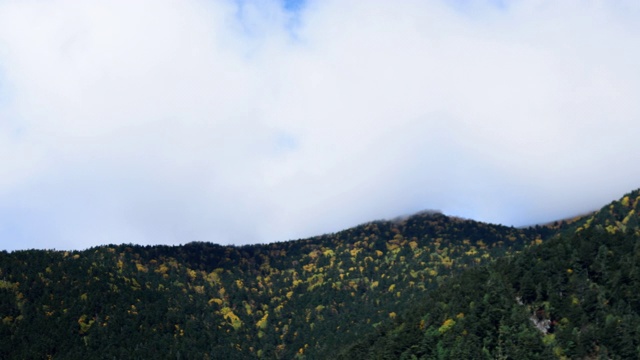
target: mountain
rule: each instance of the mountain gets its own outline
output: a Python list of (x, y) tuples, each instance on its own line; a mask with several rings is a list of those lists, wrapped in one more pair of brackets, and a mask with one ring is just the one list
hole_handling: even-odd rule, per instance
[[(76, 358), (199, 358), (244, 359), (248, 358), (317, 359), (332, 357), (341, 351), (343, 358), (455, 357), (459, 348), (467, 347), (467, 352), (497, 356), (505, 354), (519, 344), (528, 344), (529, 353), (545, 356), (572, 356), (570, 342), (588, 354), (613, 354), (607, 342), (588, 349), (582, 328), (593, 323), (577, 320), (573, 294), (581, 307), (596, 279), (618, 279), (594, 293), (619, 308), (618, 298), (632, 309), (636, 306), (619, 285), (636, 286), (635, 279), (609, 268), (612, 256), (632, 260), (637, 232), (638, 191), (594, 213), (574, 220), (523, 229), (483, 223), (428, 212), (393, 221), (375, 221), (340, 232), (301, 240), (250, 246), (222, 246), (209, 243), (192, 243), (182, 246), (107, 245), (80, 251), (33, 250), (0, 253), (0, 359)], [(623, 323), (635, 310), (620, 310), (604, 320), (604, 325)], [(607, 272), (589, 273), (591, 255), (604, 257)], [(522, 338), (510, 339), (516, 329), (522, 333)], [(559, 291), (552, 280), (566, 285)], [(562, 305), (553, 305), (559, 296)]]
[(640, 232), (638, 228), (639, 192), (635, 191), (595, 212), (563, 227), (558, 235), (538, 246), (531, 247), (517, 255), (504, 257), (491, 264), (466, 271), (431, 292), (406, 314), (352, 345), (339, 358), (403, 359), (640, 359)]

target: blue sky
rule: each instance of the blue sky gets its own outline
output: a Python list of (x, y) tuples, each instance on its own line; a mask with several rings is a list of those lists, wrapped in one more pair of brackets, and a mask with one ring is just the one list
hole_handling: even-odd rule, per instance
[(303, 8), (305, 4), (305, 0), (283, 0), (283, 5), (284, 9), (291, 11), (299, 11)]
[(196, 1), (143, 0), (90, 3), (67, 0), (0, 1), (0, 249), (50, 248), (81, 249), (105, 243), (178, 244), (194, 241), (239, 244), (288, 240), (336, 231), (371, 220), (394, 217), (432, 208), (448, 214), (516, 226), (549, 221), (595, 209), (640, 186), (640, 168), (636, 167), (640, 129), (640, 5), (633, 1), (418, 1)]

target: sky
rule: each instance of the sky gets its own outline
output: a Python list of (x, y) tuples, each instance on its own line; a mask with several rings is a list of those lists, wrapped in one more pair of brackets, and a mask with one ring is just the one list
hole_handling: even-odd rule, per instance
[(103, 244), (182, 244), (197, 240), (236, 245), (290, 240), (333, 232), (373, 220), (390, 218), (433, 209), (455, 216), (515, 226), (543, 223), (597, 209), (640, 186), (640, 2), (633, 0), (405, 0), (401, 1), (317, 0), (132, 0), (92, 1), (64, 0), (0, 0), (0, 249), (83, 249)]

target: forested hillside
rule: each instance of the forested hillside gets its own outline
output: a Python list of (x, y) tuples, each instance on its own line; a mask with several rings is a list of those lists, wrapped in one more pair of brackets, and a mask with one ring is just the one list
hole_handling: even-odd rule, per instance
[(448, 217), (437, 213), (422, 213), (403, 220), (371, 222), (339, 233), (303, 240), (240, 247), (195, 243), (175, 247), (122, 245), (101, 247), (71, 252), (34, 250), (0, 254), (0, 358), (165, 358), (323, 358), (334, 353), (338, 347), (355, 341), (403, 311), (408, 304), (417, 302), (453, 274), (542, 241), (552, 233), (548, 228), (517, 229)]
[(342, 354), (342, 358), (401, 359), (640, 359), (640, 231), (638, 227), (639, 193), (635, 191), (598, 212), (574, 223), (558, 236), (544, 243), (513, 256), (504, 257), (491, 264), (473, 269), (449, 280), (394, 322), (378, 328), (376, 333), (354, 344)]
[(346, 358), (585, 358), (589, 356), (624, 357), (638, 348), (638, 256), (638, 191), (594, 214), (549, 226), (519, 229), (450, 217), (437, 213), (424, 213), (396, 221), (376, 221), (333, 234), (302, 240), (240, 247), (198, 243), (176, 246), (109, 245), (78, 251), (32, 250), (0, 253), (0, 359), (144, 358), (199, 359), (296, 358), (321, 359), (335, 356), (339, 352)]

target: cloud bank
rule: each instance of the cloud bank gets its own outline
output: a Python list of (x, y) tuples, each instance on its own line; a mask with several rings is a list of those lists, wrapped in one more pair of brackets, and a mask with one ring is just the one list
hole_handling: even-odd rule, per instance
[(309, 1), (305, 2), (184, 0), (84, 2), (65, 0), (0, 0), (0, 249), (50, 248), (79, 249), (106, 243), (175, 244), (198, 241), (234, 244), (280, 241), (335, 231), (367, 221), (432, 209), (479, 220), (519, 226), (553, 220), (594, 209), (640, 185), (640, 168), (636, 164), (640, 148), (640, 6), (634, 1), (401, 1)]

